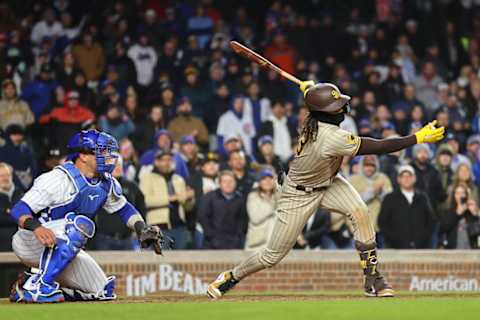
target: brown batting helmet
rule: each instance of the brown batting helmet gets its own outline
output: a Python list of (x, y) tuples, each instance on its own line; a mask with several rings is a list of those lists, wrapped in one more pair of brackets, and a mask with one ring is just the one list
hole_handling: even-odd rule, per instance
[(319, 111), (333, 113), (343, 108), (351, 98), (351, 97), (340, 93), (338, 87), (333, 84), (329, 83), (319, 83), (307, 89), (305, 93), (305, 103), (309, 108), (310, 111)]

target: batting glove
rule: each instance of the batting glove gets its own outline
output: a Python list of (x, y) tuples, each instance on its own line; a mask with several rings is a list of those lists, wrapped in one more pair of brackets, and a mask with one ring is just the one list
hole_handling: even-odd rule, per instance
[(310, 80), (306, 81), (301, 81), (300, 85), (300, 90), (303, 92), (304, 96), (305, 96), (309, 88), (313, 87), (315, 85), (314, 81)]
[(422, 129), (415, 133), (416, 138), (417, 140), (417, 144), (426, 143), (435, 143), (443, 139), (444, 138), (445, 128), (443, 127), (436, 127), (437, 123), (436, 119), (423, 127)]

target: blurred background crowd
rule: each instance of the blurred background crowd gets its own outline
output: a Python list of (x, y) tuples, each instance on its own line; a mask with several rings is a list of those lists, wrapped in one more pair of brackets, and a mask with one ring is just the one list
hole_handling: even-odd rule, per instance
[[(10, 239), (17, 227), (8, 216), (9, 209), (31, 185), (36, 176), (63, 162), (68, 139), (80, 129), (97, 128), (118, 138), (122, 160), (113, 173), (122, 185), (124, 194), (144, 215), (148, 223), (158, 225), (176, 240), (174, 249), (256, 249), (265, 245), (273, 222), (277, 199), (276, 176), (287, 170), (296, 148), (298, 132), (307, 114), (299, 88), (271, 73), (234, 55), (227, 45), (232, 38), (258, 51), (285, 70), (302, 79), (333, 82), (350, 97), (353, 111), (340, 126), (358, 135), (383, 138), (412, 134), (433, 118), (448, 129), (447, 138), (437, 146), (420, 145), (388, 155), (345, 158), (341, 173), (350, 180), (368, 206), (376, 228), (378, 245), (387, 248), (479, 248), (480, 122), (480, 0), (429, 0), (299, 1), (141, 0), (123, 1), (21, 0), (0, 3), (0, 76), (2, 93), (0, 103), (0, 250), (10, 250)], [(295, 247), (302, 249), (332, 249), (353, 248), (351, 228), (346, 217), (320, 209), (308, 222)], [(117, 216), (99, 212), (96, 239), (89, 245), (94, 249), (136, 249), (136, 242)]]

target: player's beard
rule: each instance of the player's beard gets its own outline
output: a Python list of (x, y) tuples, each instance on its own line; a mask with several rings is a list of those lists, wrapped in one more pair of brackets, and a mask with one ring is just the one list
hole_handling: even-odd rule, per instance
[(310, 111), (311, 116), (317, 120), (318, 121), (335, 125), (339, 126), (338, 125), (342, 122), (343, 122), (345, 118), (345, 114), (342, 112), (343, 113), (334, 114), (318, 111)]

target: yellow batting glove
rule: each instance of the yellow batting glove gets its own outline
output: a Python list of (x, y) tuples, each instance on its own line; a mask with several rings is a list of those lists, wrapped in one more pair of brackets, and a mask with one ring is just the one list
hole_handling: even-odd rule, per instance
[(443, 127), (436, 127), (437, 123), (436, 119), (423, 127), (422, 129), (415, 133), (416, 138), (417, 140), (417, 144), (426, 143), (435, 143), (443, 139), (444, 138), (445, 128)]
[(314, 81), (310, 80), (306, 81), (301, 81), (300, 85), (300, 89), (303, 93), (305, 98), (307, 92), (309, 88), (313, 87), (315, 85)]

